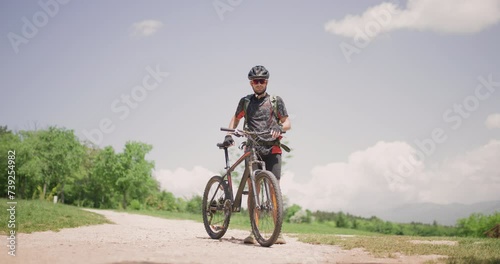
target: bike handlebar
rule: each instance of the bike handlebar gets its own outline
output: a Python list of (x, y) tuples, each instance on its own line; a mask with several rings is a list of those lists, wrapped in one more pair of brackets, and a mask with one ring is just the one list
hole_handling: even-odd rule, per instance
[[(265, 134), (270, 133), (270, 131), (260, 132), (255, 132), (243, 130), (233, 129), (225, 128), (221, 127), (220, 129), (221, 131), (234, 133), (234, 135), (240, 137), (238, 136), (255, 135), (261, 135)], [(287, 131), (282, 131), (281, 134), (285, 134), (286, 132)]]

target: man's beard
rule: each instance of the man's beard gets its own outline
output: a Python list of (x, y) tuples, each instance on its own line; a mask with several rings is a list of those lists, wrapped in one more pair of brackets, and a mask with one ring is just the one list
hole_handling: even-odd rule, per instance
[(254, 93), (259, 96), (260, 96), (265, 93), (266, 93), (267, 87), (268, 86), (266, 86), (263, 91), (259, 93), (254, 90)]

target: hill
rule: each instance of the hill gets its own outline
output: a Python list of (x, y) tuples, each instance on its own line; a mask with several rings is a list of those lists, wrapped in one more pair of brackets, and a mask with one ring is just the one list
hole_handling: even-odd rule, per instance
[(470, 214), (475, 213), (491, 214), (496, 211), (500, 212), (500, 200), (496, 201), (492, 201), (469, 204), (461, 204), (457, 203), (447, 204), (423, 203), (407, 204), (384, 211), (378, 212), (376, 215), (382, 219), (394, 222), (407, 223), (414, 222), (418, 222), (431, 224), (435, 221), (442, 225), (448, 225), (453, 226), (459, 218), (467, 218)]

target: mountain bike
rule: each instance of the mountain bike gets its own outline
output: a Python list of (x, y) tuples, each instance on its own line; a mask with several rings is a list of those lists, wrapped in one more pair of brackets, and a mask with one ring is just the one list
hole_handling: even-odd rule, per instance
[[(267, 247), (273, 245), (280, 234), (283, 220), (283, 203), (280, 188), (277, 179), (271, 172), (266, 170), (265, 166), (265, 162), (259, 160), (254, 146), (259, 145), (258, 135), (264, 133), (253, 132), (235, 129), (221, 128), (221, 131), (225, 131), (238, 137), (246, 137), (247, 141), (243, 143), (240, 148), (245, 150), (243, 155), (232, 165), (229, 164), (228, 146), (223, 143), (218, 143), (217, 147), (224, 150), (226, 164), (224, 176), (212, 176), (206, 186), (203, 197), (202, 210), (204, 226), (209, 236), (213, 239), (220, 239), (227, 232), (232, 212), (241, 212), (242, 195), (248, 195), (248, 208), (252, 230), (258, 243), (262, 246)], [(245, 161), (245, 170), (235, 196), (233, 194), (233, 186), (231, 174), (239, 164)], [(248, 190), (244, 189), (248, 181)]]

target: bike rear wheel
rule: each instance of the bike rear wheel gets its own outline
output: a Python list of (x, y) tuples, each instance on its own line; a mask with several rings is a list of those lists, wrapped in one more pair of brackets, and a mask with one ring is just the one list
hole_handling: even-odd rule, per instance
[(202, 206), (202, 211), (204, 226), (209, 236), (213, 239), (218, 239), (225, 235), (228, 228), (230, 220), (232, 204), (229, 195), (228, 187), (225, 181), (219, 176), (213, 176), (208, 182), (204, 192)]
[(255, 200), (253, 196), (253, 191), (249, 193), (249, 211), (252, 229), (256, 239), (261, 246), (269, 247), (275, 243), (281, 231), (283, 218), (283, 205), (281, 193), (278, 182), (274, 175), (268, 171), (261, 171), (256, 175), (255, 180), (256, 192), (259, 200), (259, 204), (255, 204)]

